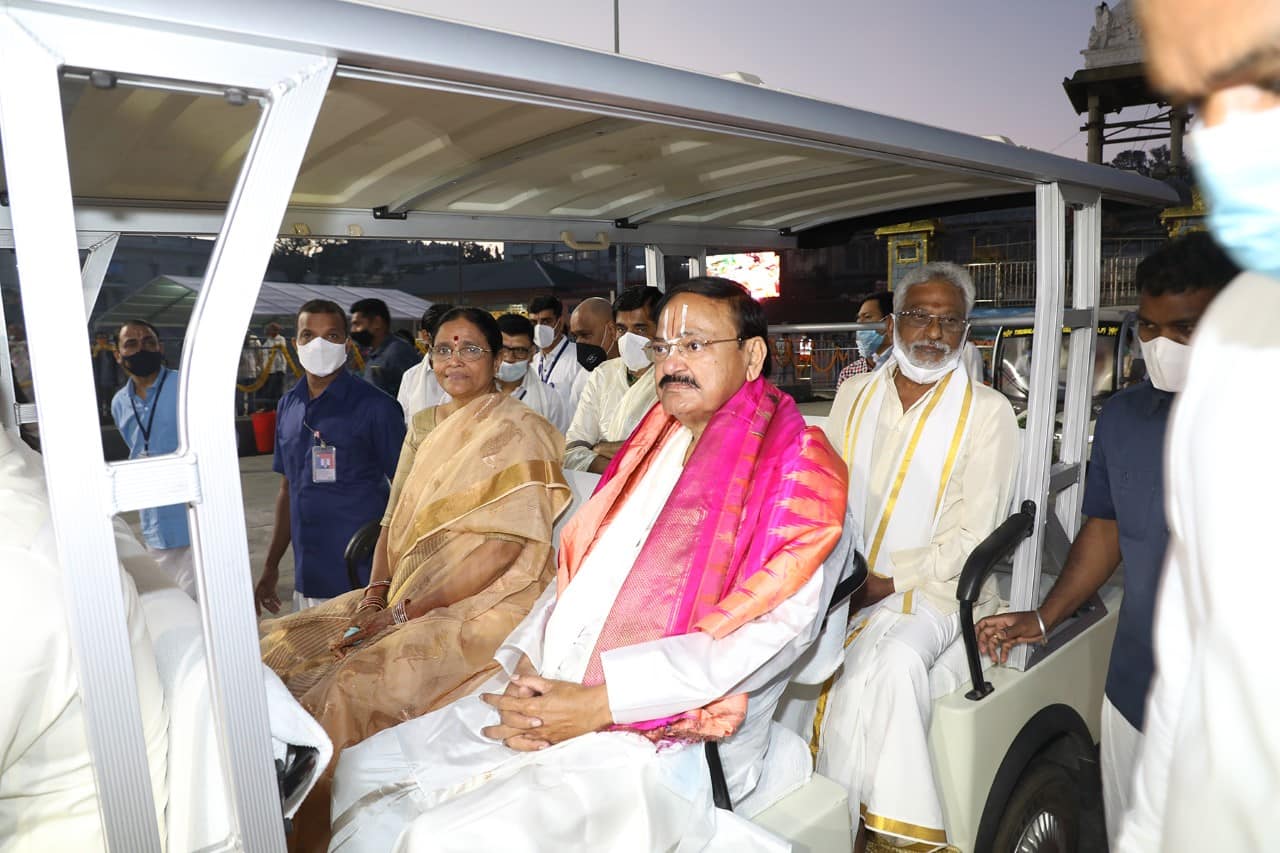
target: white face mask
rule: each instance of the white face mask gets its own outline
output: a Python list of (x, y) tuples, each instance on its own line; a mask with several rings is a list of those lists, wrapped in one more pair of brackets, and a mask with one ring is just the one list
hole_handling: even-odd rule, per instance
[(639, 372), (650, 366), (649, 353), (643, 348), (649, 343), (649, 339), (631, 332), (627, 332), (618, 339), (619, 351), (624, 364), (632, 372)]
[(500, 362), (497, 374), (497, 378), (503, 382), (515, 382), (523, 379), (527, 372), (529, 364), (529, 359), (513, 362)]
[(956, 368), (965, 344), (964, 338), (938, 365), (921, 365), (912, 361), (907, 347), (901, 339), (895, 323), (894, 334), (894, 353), (899, 370), (908, 379), (919, 384), (934, 384)]
[(345, 365), (347, 358), (347, 348), (345, 343), (340, 344), (318, 337), (305, 344), (297, 347), (299, 360), (306, 371), (316, 377), (325, 377), (334, 373)]
[(1276, 238), (1280, 225), (1280, 161), (1275, 156), (1275, 145), (1280, 129), (1280, 106), (1263, 111), (1231, 116), (1215, 127), (1198, 127), (1189, 137), (1194, 158), (1197, 180), (1208, 204), (1208, 226), (1216, 240), (1240, 267), (1275, 277), (1280, 276), (1280, 241)]
[(1176, 393), (1182, 391), (1185, 386), (1190, 363), (1191, 347), (1161, 336), (1148, 341), (1141, 341), (1141, 349), (1148, 374), (1155, 388), (1164, 391)]
[(540, 349), (545, 349), (551, 346), (557, 336), (554, 327), (543, 325), (536, 325), (534, 329), (534, 343)]

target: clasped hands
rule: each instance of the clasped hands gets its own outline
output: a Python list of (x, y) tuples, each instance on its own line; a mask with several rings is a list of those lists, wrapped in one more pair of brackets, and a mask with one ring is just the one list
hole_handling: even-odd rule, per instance
[(502, 694), (482, 694), (482, 700), (500, 711), (500, 724), (481, 729), (484, 736), (501, 741), (509, 748), (519, 751), (536, 751), (571, 738), (606, 728), (613, 723), (605, 684), (587, 687), (577, 683), (545, 679), (521, 666)]

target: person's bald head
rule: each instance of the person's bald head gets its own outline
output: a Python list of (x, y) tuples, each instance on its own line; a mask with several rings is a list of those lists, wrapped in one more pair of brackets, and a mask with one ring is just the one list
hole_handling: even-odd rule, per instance
[(1280, 105), (1280, 95), (1275, 84), (1280, 78), (1280, 4), (1272, 0), (1139, 0), (1135, 10), (1143, 30), (1147, 72), (1154, 87), (1176, 101), (1192, 104), (1205, 124), (1211, 126), (1221, 122), (1228, 112), (1254, 112)]
[(576, 342), (598, 346), (605, 350), (609, 358), (617, 357), (617, 335), (614, 327), (612, 302), (599, 297), (591, 297), (580, 303), (573, 311), (570, 317), (570, 336)]

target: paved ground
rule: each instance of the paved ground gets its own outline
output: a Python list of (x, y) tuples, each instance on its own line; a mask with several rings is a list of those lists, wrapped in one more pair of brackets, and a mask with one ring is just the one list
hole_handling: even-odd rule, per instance
[[(239, 460), (251, 569), (255, 583), (261, 573), (271, 535), (276, 494), (279, 488), (280, 476), (271, 470), (272, 456), (243, 457)], [(278, 592), (282, 605), (281, 613), (292, 612), (293, 574), (293, 558), (291, 548), (280, 562), (280, 580)], [(129, 522), (140, 539), (140, 533), (136, 513), (129, 513)]]

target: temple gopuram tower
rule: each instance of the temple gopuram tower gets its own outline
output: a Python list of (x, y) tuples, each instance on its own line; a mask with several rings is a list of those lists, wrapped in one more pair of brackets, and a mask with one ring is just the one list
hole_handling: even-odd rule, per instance
[[(1184, 168), (1183, 143), (1188, 117), (1185, 109), (1168, 106), (1147, 84), (1142, 63), (1143, 53), (1139, 30), (1131, 12), (1129, 0), (1121, 0), (1113, 5), (1103, 2), (1097, 5), (1087, 48), (1081, 51), (1085, 65), (1062, 83), (1076, 113), (1087, 115), (1086, 124), (1080, 129), (1088, 132), (1087, 160), (1094, 163), (1103, 163), (1105, 146), (1122, 145), (1131, 148), (1137, 143), (1152, 140), (1169, 140), (1170, 166), (1176, 171)], [(1128, 107), (1155, 105), (1161, 109), (1152, 117), (1136, 120), (1107, 120), (1110, 116)]]

